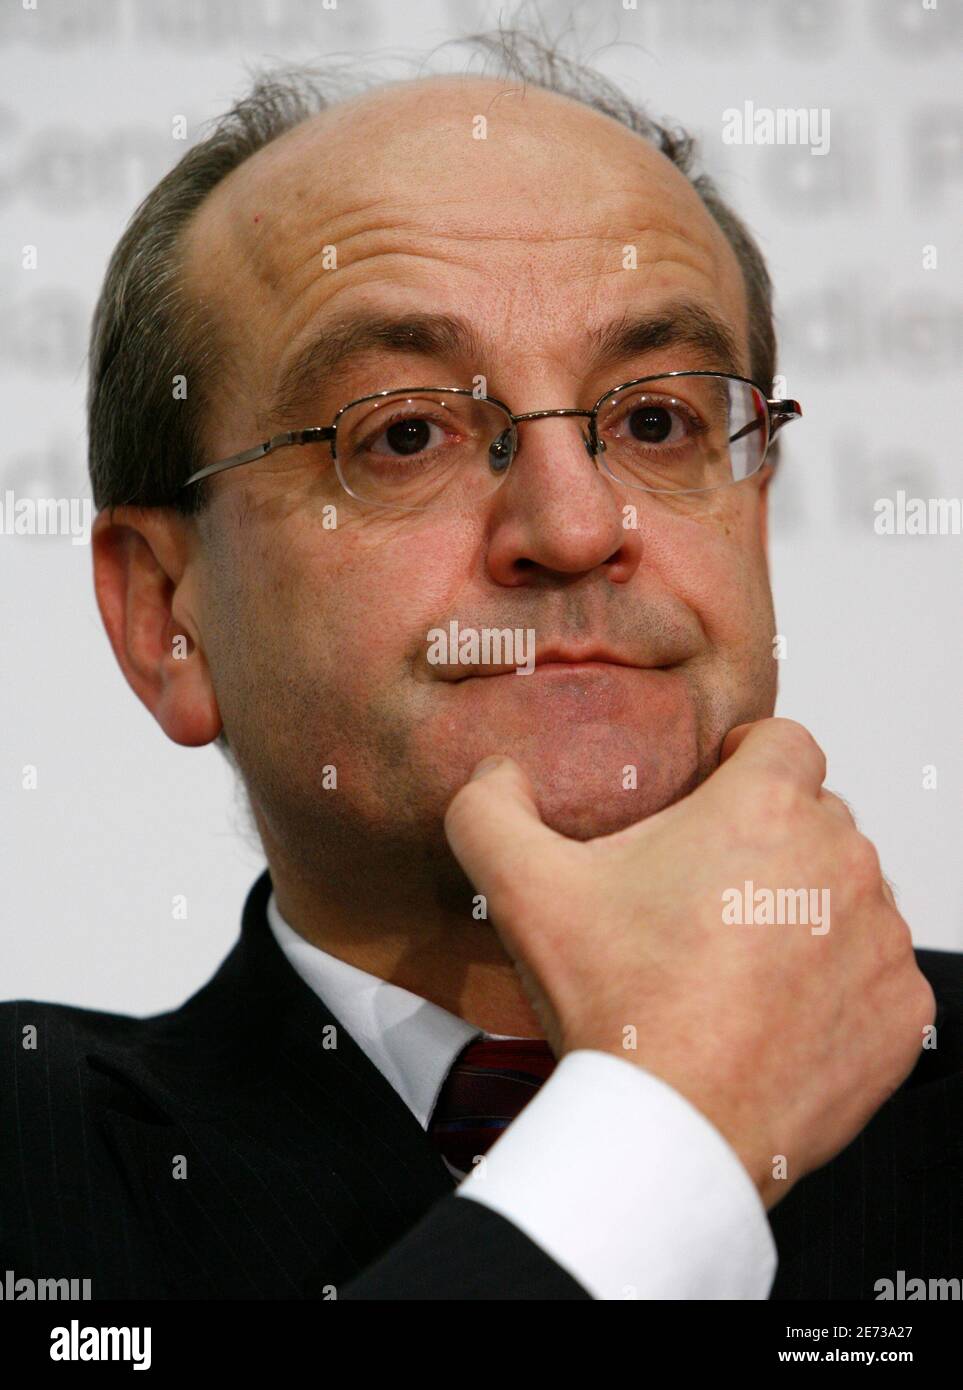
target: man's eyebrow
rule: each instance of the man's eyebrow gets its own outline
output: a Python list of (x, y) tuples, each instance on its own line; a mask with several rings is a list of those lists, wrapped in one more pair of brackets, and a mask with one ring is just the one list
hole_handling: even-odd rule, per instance
[[(307, 407), (328, 377), (373, 352), (422, 355), (446, 362), (459, 358), (474, 364), (476, 372), (487, 355), (471, 323), (460, 316), (435, 313), (387, 314), (369, 310), (321, 326), (283, 371), (266, 418), (281, 423)], [(611, 323), (586, 332), (595, 367), (612, 366), (666, 347), (693, 348), (710, 369), (740, 374), (740, 354), (733, 331), (708, 308), (691, 300), (680, 300), (648, 313), (625, 313)]]
[(707, 369), (740, 376), (742, 368), (735, 334), (725, 322), (705, 306), (690, 300), (676, 300), (648, 314), (625, 313), (621, 318), (589, 333), (598, 368), (611, 365), (667, 347), (693, 349), (707, 364)]
[(459, 357), (478, 363), (483, 350), (470, 323), (454, 315), (430, 313), (385, 314), (372, 311), (363, 311), (321, 327), (283, 371), (267, 419), (282, 421), (307, 405), (317, 394), (325, 380), (337, 371), (344, 371), (353, 361), (375, 352), (394, 352), (400, 354), (419, 354), (443, 361)]

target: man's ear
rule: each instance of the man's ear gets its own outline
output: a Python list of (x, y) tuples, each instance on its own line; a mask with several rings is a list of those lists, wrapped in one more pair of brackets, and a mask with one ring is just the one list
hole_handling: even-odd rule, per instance
[(122, 507), (100, 511), (91, 533), (96, 599), (114, 654), (131, 688), (174, 742), (191, 747), (207, 744), (218, 736), (222, 723), (207, 661), (199, 641), (196, 547), (197, 541), (190, 520), (167, 508)]

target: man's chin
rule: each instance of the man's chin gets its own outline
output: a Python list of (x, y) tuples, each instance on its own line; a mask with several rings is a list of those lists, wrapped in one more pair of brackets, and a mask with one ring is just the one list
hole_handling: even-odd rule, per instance
[(534, 733), (501, 751), (510, 754), (524, 769), (532, 783), (542, 820), (551, 828), (571, 838), (584, 840), (615, 832), (649, 816), (687, 795), (701, 780), (697, 748), (692, 740), (669, 743), (645, 738), (619, 725), (583, 724), (561, 736), (560, 732)]
[(560, 795), (555, 788), (545, 790), (536, 785), (536, 797), (542, 819), (547, 826), (565, 836), (577, 840), (587, 840), (614, 833), (651, 816), (685, 796), (698, 785), (698, 779), (695, 774), (670, 787), (648, 787), (621, 792), (614, 796), (600, 787), (593, 796), (591, 788), (584, 789), (580, 796)]

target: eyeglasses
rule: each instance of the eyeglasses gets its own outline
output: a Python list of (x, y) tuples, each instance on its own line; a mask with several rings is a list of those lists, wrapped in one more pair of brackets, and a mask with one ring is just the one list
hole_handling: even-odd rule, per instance
[(254, 461), (283, 447), (328, 442), (341, 487), (359, 501), (412, 511), (424, 511), (444, 495), (446, 503), (469, 504), (490, 494), (501, 485), (519, 449), (518, 425), (524, 421), (571, 416), (589, 422), (580, 433), (588, 455), (607, 474), (626, 487), (652, 493), (702, 493), (743, 481), (760, 471), (777, 430), (803, 413), (795, 400), (769, 399), (755, 382), (733, 374), (687, 370), (627, 381), (602, 395), (591, 410), (557, 409), (515, 414), (500, 400), (460, 387), (418, 387), (384, 390), (352, 401), (338, 409), (330, 425), (280, 433), (250, 449), (200, 469), (185, 481), (183, 489), (216, 473)]

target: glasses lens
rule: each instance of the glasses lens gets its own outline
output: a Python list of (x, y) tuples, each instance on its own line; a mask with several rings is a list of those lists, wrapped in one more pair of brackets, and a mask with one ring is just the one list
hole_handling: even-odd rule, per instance
[(414, 510), (430, 507), (443, 492), (447, 505), (471, 502), (496, 488), (515, 454), (515, 432), (510, 416), (493, 402), (469, 394), (432, 390), (407, 390), (350, 405), (338, 418), (335, 446), (336, 463), (343, 485), (358, 499)]
[(768, 430), (768, 413), (763, 393), (749, 383), (713, 375), (682, 375), (653, 380), (611, 393), (598, 409), (597, 429), (605, 463), (610, 472), (631, 487), (658, 492), (704, 491), (736, 482), (757, 472), (764, 460)]

